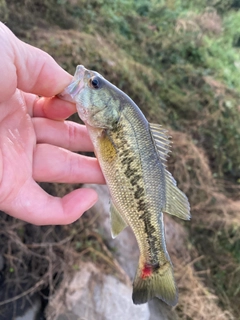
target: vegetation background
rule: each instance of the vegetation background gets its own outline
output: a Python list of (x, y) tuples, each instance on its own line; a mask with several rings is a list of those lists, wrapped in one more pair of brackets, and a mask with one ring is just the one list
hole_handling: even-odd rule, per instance
[[(192, 220), (187, 223), (176, 221), (185, 227), (185, 245), (180, 253), (172, 253), (180, 290), (180, 302), (176, 309), (179, 319), (240, 319), (240, 110), (240, 0), (234, 0), (54, 0), (0, 0), (0, 18), (21, 39), (50, 53), (63, 68), (73, 74), (76, 66), (82, 64), (101, 73), (129, 95), (139, 106), (150, 121), (162, 124), (168, 128), (173, 138), (173, 151), (169, 161), (169, 167), (180, 187), (188, 196), (191, 204)], [(6, 303), (9, 291), (13, 297), (10, 302), (16, 302), (19, 294), (26, 297), (34, 292), (40, 291), (47, 302), (68, 267), (75, 268), (74, 260), (78, 254), (82, 257), (91, 254), (90, 258), (102, 263), (99, 253), (104, 247), (93, 229), (92, 217), (84, 217), (71, 226), (37, 227), (15, 220), (1, 213), (1, 252), (5, 260), (5, 266), (1, 274), (1, 307), (9, 308), (12, 304)], [(76, 187), (72, 185), (41, 184), (49, 193), (61, 195)], [(94, 249), (85, 251), (90, 247)]]

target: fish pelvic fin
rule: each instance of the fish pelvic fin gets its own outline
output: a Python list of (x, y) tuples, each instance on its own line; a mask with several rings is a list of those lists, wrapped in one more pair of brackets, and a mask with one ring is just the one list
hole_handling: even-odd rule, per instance
[(133, 285), (133, 292), (132, 297), (134, 304), (143, 304), (156, 297), (162, 300), (166, 303), (171, 306), (175, 306), (178, 301), (178, 294), (173, 273), (173, 270), (170, 261), (166, 261), (164, 264), (159, 267), (144, 264), (143, 268), (138, 268), (136, 276)]
[(119, 212), (111, 200), (110, 210), (111, 222), (111, 230), (112, 238), (115, 238), (122, 230), (128, 226), (125, 220), (124, 220)]

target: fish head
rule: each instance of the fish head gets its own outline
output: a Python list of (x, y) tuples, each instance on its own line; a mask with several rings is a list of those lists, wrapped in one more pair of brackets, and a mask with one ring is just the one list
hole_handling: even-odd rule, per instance
[(97, 72), (86, 69), (83, 65), (78, 65), (76, 69), (73, 79), (69, 86), (58, 96), (61, 98), (76, 103), (78, 113), (83, 122), (88, 125), (94, 127), (108, 129), (112, 129), (118, 122), (120, 116), (121, 98), (121, 91)]

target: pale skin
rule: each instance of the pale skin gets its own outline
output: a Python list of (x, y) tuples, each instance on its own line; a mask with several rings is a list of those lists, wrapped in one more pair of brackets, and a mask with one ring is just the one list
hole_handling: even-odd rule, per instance
[(66, 72), (46, 53), (19, 40), (4, 24), (0, 23), (0, 157), (0, 209), (12, 216), (37, 225), (58, 224), (67, 224), (76, 220), (98, 200), (95, 190), (83, 188), (75, 190), (62, 198), (50, 196), (36, 182), (87, 183), (104, 183), (104, 178), (96, 159), (80, 155), (72, 151), (92, 151), (93, 147), (86, 130), (84, 126), (65, 120), (76, 111), (75, 105), (61, 100), (54, 96), (59, 93), (71, 82), (72, 76)]

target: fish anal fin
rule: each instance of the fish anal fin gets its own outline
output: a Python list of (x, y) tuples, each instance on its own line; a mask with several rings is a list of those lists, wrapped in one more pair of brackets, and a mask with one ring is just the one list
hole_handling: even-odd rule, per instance
[(112, 201), (110, 207), (111, 225), (111, 229), (112, 237), (115, 238), (124, 228), (128, 226), (127, 224), (121, 216), (119, 212), (113, 203)]
[(133, 293), (132, 297), (134, 304), (142, 304), (147, 302), (155, 297), (156, 297), (162, 300), (166, 303), (171, 306), (176, 306), (178, 299), (178, 295), (173, 273), (172, 267), (170, 261), (168, 261), (158, 268), (154, 268), (150, 270), (151, 266), (145, 267), (144, 265), (143, 269), (138, 269), (133, 285)]
[(190, 213), (190, 206), (187, 198), (185, 194), (178, 188), (175, 180), (169, 171), (165, 169), (166, 185), (166, 205), (163, 211), (169, 214), (173, 215), (177, 217), (185, 220), (189, 220), (191, 216)]

